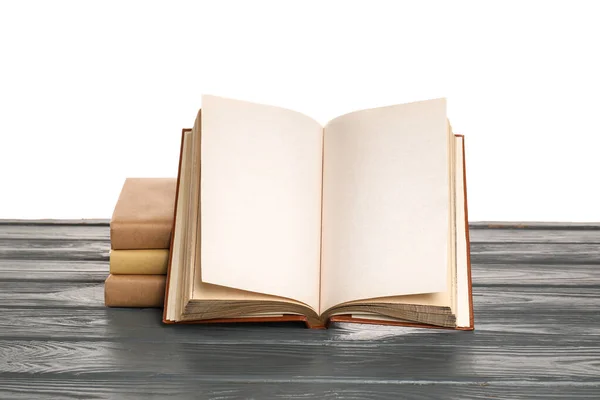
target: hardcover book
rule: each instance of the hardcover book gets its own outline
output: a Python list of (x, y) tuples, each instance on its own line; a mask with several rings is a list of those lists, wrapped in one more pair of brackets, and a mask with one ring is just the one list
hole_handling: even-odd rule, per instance
[(110, 231), (111, 249), (115, 250), (164, 249), (169, 249), (174, 215), (176, 182), (176, 178), (127, 178), (124, 183), (110, 221)]
[(105, 301), (105, 306), (110, 307), (155, 308), (162, 307), (164, 303), (165, 287), (166, 278), (165, 275), (116, 275), (110, 274), (106, 280), (104, 289)]
[(464, 138), (453, 133), (446, 114), (445, 98), (357, 111), (333, 119), (323, 126), (307, 116), (287, 109), (213, 96), (204, 96), (193, 127), (182, 132), (172, 237), (163, 316), (164, 323), (186, 323), (303, 321), (311, 328), (322, 328), (335, 321), (416, 326), (469, 330), (474, 328), (469, 250)]
[(169, 249), (141, 249), (139, 250), (110, 250), (109, 257), (109, 272), (114, 275), (166, 275), (169, 256)]

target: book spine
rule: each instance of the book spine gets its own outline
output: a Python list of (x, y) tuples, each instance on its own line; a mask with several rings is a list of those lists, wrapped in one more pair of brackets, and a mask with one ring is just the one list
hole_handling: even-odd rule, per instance
[(165, 249), (144, 249), (142, 250), (111, 250), (109, 263), (110, 273), (116, 275), (165, 275), (167, 271), (167, 266), (169, 255), (169, 250)]
[(111, 221), (110, 228), (111, 249), (116, 250), (162, 249), (169, 249), (172, 226), (172, 221), (156, 222), (151, 223), (147, 222), (123, 222)]
[(166, 275), (111, 275), (105, 280), (105, 306), (110, 307), (155, 308), (162, 308), (164, 300)]

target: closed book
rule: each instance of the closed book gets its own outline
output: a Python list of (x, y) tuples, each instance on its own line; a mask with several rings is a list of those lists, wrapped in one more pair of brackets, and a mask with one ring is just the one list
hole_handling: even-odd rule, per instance
[(176, 178), (126, 178), (112, 216), (110, 224), (111, 249), (169, 249), (171, 232), (173, 223), (176, 182)]
[(138, 250), (111, 250), (109, 263), (110, 273), (117, 275), (165, 275), (167, 270), (167, 266), (169, 255), (169, 249), (142, 249)]
[(164, 302), (165, 287), (166, 275), (111, 275), (105, 280), (105, 305), (109, 307), (158, 308), (162, 307)]

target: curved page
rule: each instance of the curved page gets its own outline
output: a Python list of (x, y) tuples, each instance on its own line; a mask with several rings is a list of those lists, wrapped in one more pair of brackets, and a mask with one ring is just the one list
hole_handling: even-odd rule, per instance
[(449, 138), (445, 99), (431, 100), (354, 112), (331, 121), (324, 129), (324, 143), (321, 312), (343, 302), (376, 297), (438, 292), (446, 291), (449, 224)]
[(291, 298), (303, 302), (318, 311), (319, 302), (321, 205), (322, 151), (322, 128), (317, 122), (299, 113), (275, 107), (211, 96), (202, 96), (201, 181), (200, 201), (201, 217), (201, 276), (203, 282), (254, 292)]

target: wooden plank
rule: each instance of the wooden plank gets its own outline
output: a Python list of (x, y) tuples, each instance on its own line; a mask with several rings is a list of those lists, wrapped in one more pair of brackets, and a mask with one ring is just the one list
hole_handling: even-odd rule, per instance
[(597, 244), (587, 244), (537, 243), (530, 244), (514, 243), (471, 243), (471, 259), (472, 263), (481, 264), (493, 263), (520, 264), (566, 264), (570, 265), (583, 264), (600, 264), (600, 246)]
[(504, 229), (537, 230), (600, 230), (600, 222), (561, 222), (539, 221), (523, 221), (519, 222), (509, 221), (470, 221), (469, 226), (471, 230), (485, 229), (486, 230)]
[(5, 225), (0, 225), (0, 239), (54, 239), (77, 240), (97, 240), (110, 241), (110, 230), (108, 225), (39, 225), (7, 224)]
[(48, 251), (57, 250), (82, 251), (90, 250), (91, 249), (97, 251), (99, 250), (106, 251), (110, 250), (110, 243), (104, 240), (90, 240), (84, 239), (74, 240), (56, 239), (52, 238), (42, 239), (0, 239), (0, 250), (7, 252), (18, 252), (25, 253), (32, 250), (39, 249), (43, 249)]
[(474, 292), (474, 300), (476, 305), (484, 311), (517, 311), (518, 308), (523, 313), (557, 312), (573, 310), (575, 307), (579, 313), (588, 311), (593, 312), (598, 310), (600, 306), (600, 289), (596, 287), (588, 288), (574, 288), (568, 287), (564, 288), (560, 287), (553, 288), (537, 287), (527, 287), (523, 288), (519, 287), (490, 287), (486, 288), (480, 288)]
[(0, 219), (0, 227), (14, 225), (19, 225), (23, 226), (27, 225), (34, 226), (60, 226), (64, 225), (71, 226), (94, 226), (105, 227), (109, 225), (111, 219)]
[(60, 307), (73, 308), (81, 307), (85, 308), (92, 307), (104, 307), (104, 285), (101, 283), (93, 283), (50, 281), (33, 282), (29, 281), (10, 281), (8, 282), (0, 281), (0, 307), (19, 307), (52, 308)]
[(40, 260), (50, 259), (51, 260), (82, 260), (103, 261), (109, 258), (110, 245), (107, 241), (87, 240), (42, 239), (21, 240), (7, 239), (0, 239), (0, 259), (17, 259)]
[(104, 282), (109, 273), (109, 265), (107, 260), (102, 261), (74, 260), (33, 260), (28, 259), (12, 260), (0, 259), (0, 282), (6, 282), (43, 281), (50, 285), (56, 282), (82, 282), (87, 283), (94, 282), (99, 283)]
[(600, 243), (600, 230), (572, 230), (560, 229), (555, 230), (543, 229), (475, 229), (470, 232), (471, 243), (552, 243), (589, 244), (596, 244)]
[[(100, 374), (116, 377), (124, 375), (177, 377), (196, 376), (210, 383), (229, 378), (243, 380), (267, 379), (297, 381), (341, 380), (346, 382), (377, 381), (382, 382), (400, 379), (404, 381), (497, 382), (571, 382), (597, 384), (600, 373), (600, 345), (564, 345), (560, 343), (541, 343), (522, 346), (509, 343), (498, 346), (461, 341), (453, 335), (438, 335), (438, 342), (422, 344), (422, 338), (406, 341), (404, 346), (363, 342), (340, 342), (333, 346), (308, 346), (302, 342), (238, 343), (230, 341), (189, 341), (183, 349), (180, 344), (165, 341), (161, 343), (138, 341), (64, 341), (0, 340), (0, 374), (50, 374), (73, 375), (83, 377)], [(251, 368), (260, 359), (260, 368)]]
[(407, 381), (400, 379), (385, 381), (348, 382), (341, 380), (333, 380), (329, 382), (302, 380), (298, 378), (293, 380), (222, 378), (210, 383), (200, 375), (192, 377), (154, 375), (150, 377), (138, 377), (127, 374), (119, 378), (101, 374), (91, 377), (68, 376), (49, 374), (37, 374), (33, 376), (11, 375), (3, 380), (0, 376), (0, 397), (14, 399), (110, 399), (119, 398), (136, 399), (157, 398), (182, 399), (197, 398), (218, 400), (286, 398), (316, 400), (342, 399), (371, 400), (400, 399), (417, 400), (512, 399), (538, 400), (553, 399), (597, 399), (600, 389), (594, 384), (573, 384), (531, 383), (525, 380), (508, 384), (482, 381), (466, 382)]
[(520, 286), (544, 286), (548, 288), (553, 287), (600, 287), (600, 265), (596, 264), (587, 265), (585, 264), (577, 264), (573, 265), (557, 263), (551, 264), (506, 264), (502, 263), (494, 264), (486, 264), (474, 263), (472, 266), (472, 279), (474, 287), (491, 286), (505, 286), (509, 285)]

